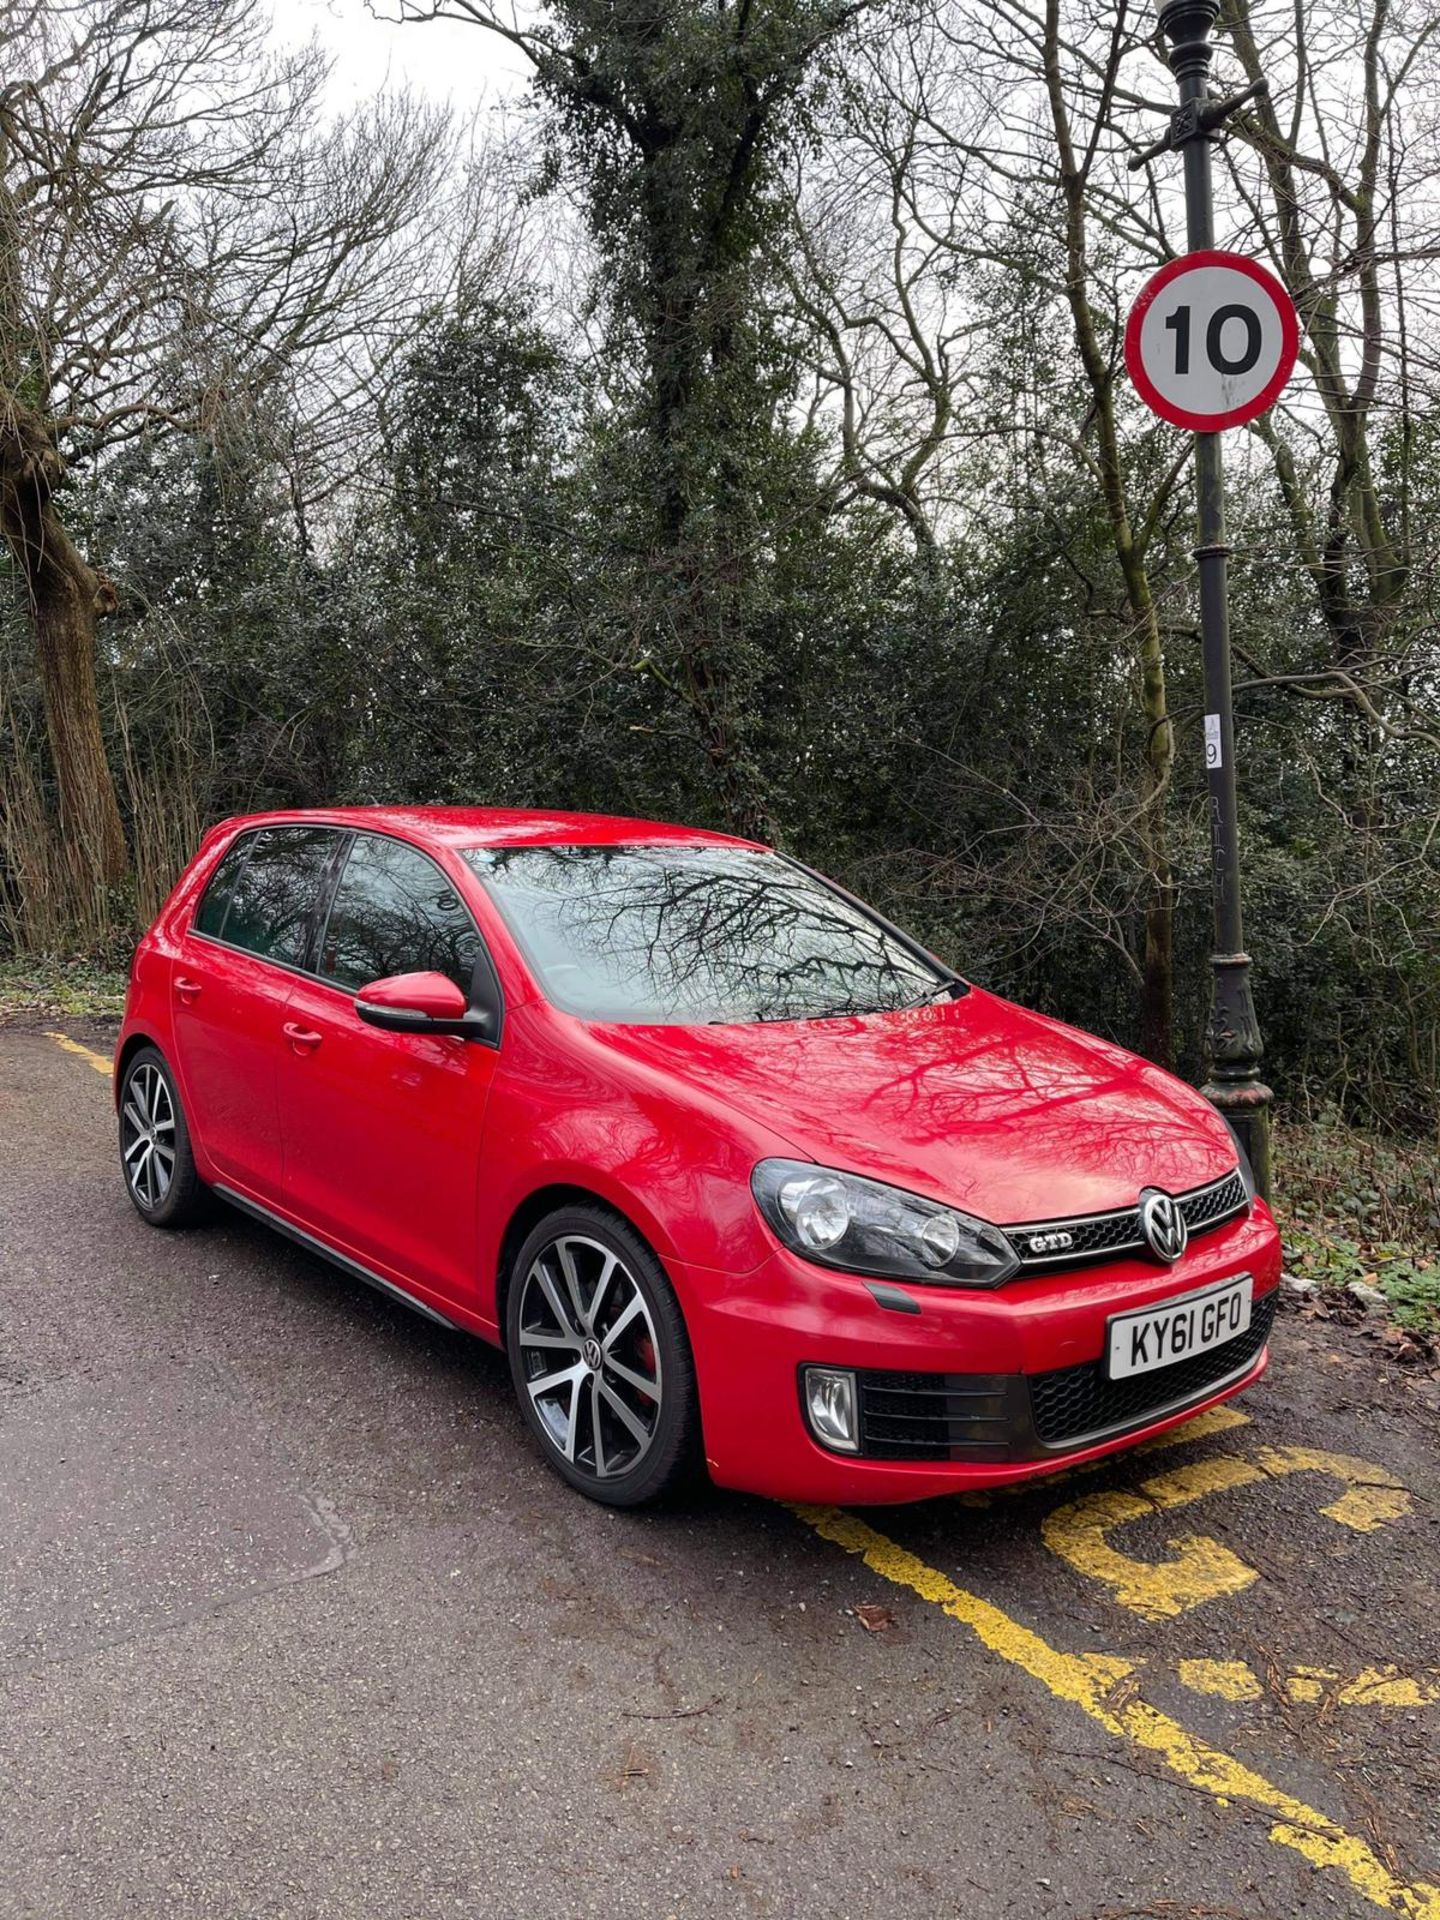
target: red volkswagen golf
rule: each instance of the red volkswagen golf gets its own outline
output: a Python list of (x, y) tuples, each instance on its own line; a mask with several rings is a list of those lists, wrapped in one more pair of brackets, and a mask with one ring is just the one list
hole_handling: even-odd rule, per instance
[(717, 1483), (803, 1501), (900, 1501), (1026, 1477), (1131, 1444), (1239, 1391), (1264, 1371), (1279, 1268), (1278, 1234), (1224, 1123), (1193, 1090), (1127, 1052), (972, 987), (877, 914), (791, 858), (721, 835), (610, 817), (429, 808), (283, 813), (233, 820), (212, 831), (137, 952), (115, 1077), (123, 1178), (140, 1215), (159, 1228), (192, 1223), (215, 1194), (432, 1317), (504, 1345), (526, 1423), (556, 1471), (593, 1499), (627, 1507), (660, 1495), (703, 1459)]

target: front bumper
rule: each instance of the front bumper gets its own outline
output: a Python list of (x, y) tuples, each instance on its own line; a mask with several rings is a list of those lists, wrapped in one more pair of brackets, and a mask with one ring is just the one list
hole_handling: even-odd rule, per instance
[[(1195, 1241), (1180, 1263), (1166, 1270), (1135, 1258), (1049, 1276), (1025, 1276), (992, 1293), (906, 1286), (907, 1310), (884, 1305), (863, 1279), (825, 1271), (781, 1249), (752, 1274), (735, 1278), (692, 1268), (678, 1274), (697, 1365), (707, 1457), (717, 1483), (785, 1499), (853, 1504), (898, 1502), (1028, 1478), (1132, 1445), (1238, 1393), (1265, 1370), (1280, 1264), (1279, 1236), (1267, 1211), (1259, 1204), (1250, 1217)], [(1252, 1332), (1222, 1348), (1128, 1382), (1105, 1382), (1099, 1367), (1108, 1316), (1189, 1293), (1245, 1272), (1254, 1277)], [(805, 1364), (856, 1369), (862, 1412), (862, 1455), (832, 1453), (812, 1438), (801, 1411), (798, 1377)]]

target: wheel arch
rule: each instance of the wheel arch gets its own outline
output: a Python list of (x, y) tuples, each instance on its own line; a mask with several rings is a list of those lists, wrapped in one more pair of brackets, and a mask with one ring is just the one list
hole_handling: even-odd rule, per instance
[(604, 1194), (572, 1181), (554, 1181), (531, 1191), (514, 1209), (501, 1236), (495, 1275), (495, 1306), (500, 1345), (507, 1348), (506, 1328), (508, 1300), (515, 1257), (528, 1234), (549, 1215), (569, 1206), (589, 1206), (608, 1214), (638, 1238), (647, 1251), (669, 1272), (668, 1264), (649, 1233), (635, 1217)]
[(134, 1031), (127, 1036), (116, 1058), (112, 1082), (113, 1097), (118, 1111), (120, 1092), (125, 1074), (131, 1061), (138, 1052), (147, 1047), (159, 1053), (173, 1075), (174, 1068), (159, 1041), (150, 1033), (143, 1031)]

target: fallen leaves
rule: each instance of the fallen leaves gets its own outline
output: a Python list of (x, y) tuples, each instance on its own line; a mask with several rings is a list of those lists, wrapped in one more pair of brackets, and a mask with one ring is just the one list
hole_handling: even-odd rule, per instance
[(853, 1610), (855, 1616), (867, 1632), (875, 1634), (886, 1632), (896, 1626), (896, 1620), (892, 1610), (882, 1605), (868, 1603), (855, 1606)]

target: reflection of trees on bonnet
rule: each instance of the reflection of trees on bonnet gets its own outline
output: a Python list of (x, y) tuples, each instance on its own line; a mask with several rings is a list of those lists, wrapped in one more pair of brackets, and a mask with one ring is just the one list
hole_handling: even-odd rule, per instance
[(738, 848), (524, 847), (475, 850), (465, 856), (489, 886), (553, 999), (584, 1017), (636, 1022), (785, 1020), (890, 1010), (930, 996), (946, 985), (943, 976), (842, 897), (776, 855)]

